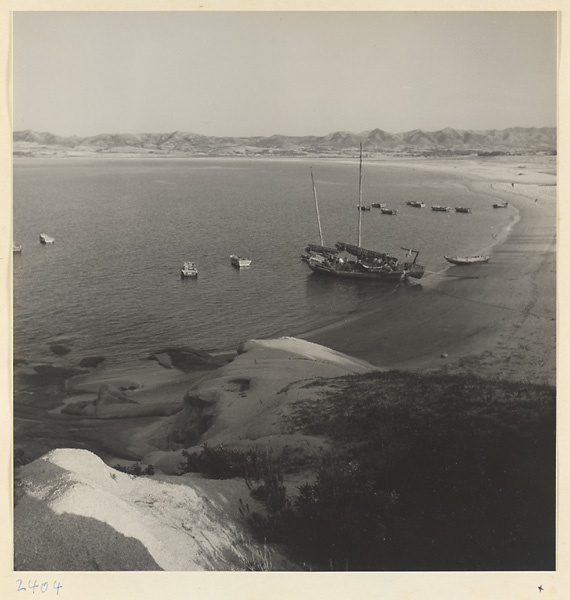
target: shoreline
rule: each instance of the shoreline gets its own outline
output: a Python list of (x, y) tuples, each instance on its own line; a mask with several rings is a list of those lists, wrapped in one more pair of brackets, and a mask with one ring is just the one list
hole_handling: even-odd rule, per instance
[[(384, 301), (382, 306), (306, 333), (300, 337), (368, 361), (375, 365), (406, 370), (421, 370), (476, 374), (488, 377), (556, 384), (555, 362), (556, 310), (555, 298), (556, 198), (544, 190), (556, 188), (551, 174), (525, 172), (526, 183), (513, 182), (515, 174), (497, 170), (489, 172), (461, 172), (467, 179), (465, 186), (475, 192), (508, 202), (518, 213), (492, 244), (479, 251), (492, 256), (488, 264), (460, 267), (451, 265), (399, 290)], [(527, 323), (527, 318), (533, 316), (543, 320), (544, 330), (540, 335), (540, 325)], [(536, 202), (524, 194), (526, 186), (533, 186)], [(540, 298), (540, 290), (551, 288), (552, 298)], [(431, 167), (453, 173), (451, 164), (444, 168), (439, 162)], [(537, 315), (527, 308), (539, 303), (543, 311)], [(533, 239), (541, 237), (532, 248), (525, 248)], [(532, 347), (537, 341), (539, 348), (533, 354)], [(518, 284), (504, 285), (505, 280), (514, 281)], [(517, 344), (508, 339), (515, 333)], [(429, 169), (430, 165), (423, 163), (420, 167)], [(531, 279), (542, 283), (531, 284)], [(517, 297), (512, 297), (515, 286)], [(550, 229), (546, 223), (551, 218)]]

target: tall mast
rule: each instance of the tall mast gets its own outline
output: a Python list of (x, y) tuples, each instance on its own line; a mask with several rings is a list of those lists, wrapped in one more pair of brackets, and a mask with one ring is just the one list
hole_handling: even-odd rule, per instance
[(358, 246), (361, 247), (361, 231), (362, 197), (362, 142), (360, 145), (360, 161), (359, 184), (359, 200), (358, 211), (359, 215), (358, 228)]
[(312, 181), (316, 213), (318, 226), (321, 245), (322, 246), (324, 246), (324, 244), (321, 226), (319, 212), (317, 197), (316, 189), (314, 181), (312, 166), (310, 170), (311, 172), (311, 177)]

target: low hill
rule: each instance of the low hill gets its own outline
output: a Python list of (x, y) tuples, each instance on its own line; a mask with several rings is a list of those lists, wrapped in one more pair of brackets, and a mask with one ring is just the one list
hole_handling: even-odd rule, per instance
[(389, 133), (378, 128), (358, 133), (339, 131), (323, 136), (288, 136), (276, 134), (266, 137), (215, 137), (186, 132), (127, 134), (103, 134), (87, 137), (65, 137), (28, 130), (13, 132), (14, 154), (20, 156), (57, 155), (62, 156), (89, 154), (118, 154), (172, 156), (248, 156), (254, 155), (287, 156), (321, 155), (326, 156), (351, 156), (356, 154), (361, 143), (368, 154), (423, 155), (514, 154), (556, 153), (557, 143), (556, 127), (534, 128), (517, 127), (501, 130), (459, 130), (448, 127), (434, 132), (424, 131), (420, 129), (399, 133)]

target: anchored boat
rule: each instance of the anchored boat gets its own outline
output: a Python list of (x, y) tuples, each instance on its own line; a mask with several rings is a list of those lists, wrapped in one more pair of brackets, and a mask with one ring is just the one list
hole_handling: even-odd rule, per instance
[[(313, 272), (341, 278), (363, 279), (381, 281), (399, 281), (408, 277), (419, 278), (423, 276), (425, 268), (416, 261), (420, 251), (405, 248), (408, 257), (414, 256), (413, 260), (401, 262), (395, 257), (387, 253), (364, 249), (361, 244), (361, 233), (362, 223), (361, 219), (362, 195), (362, 144), (360, 150), (359, 201), (358, 244), (354, 245), (342, 242), (337, 242), (334, 248), (312, 245), (307, 246), (306, 250), (309, 254), (307, 263)], [(317, 219), (318, 217), (318, 204), (317, 206)]]
[(459, 257), (455, 257), (443, 256), (449, 262), (456, 265), (468, 265), (480, 263), (486, 263), (490, 260), (490, 256), (477, 256)]
[(55, 241), (55, 239), (43, 233), (39, 235), (40, 239), (40, 243), (45, 244), (53, 244)]
[(432, 211), (444, 212), (448, 212), (450, 211), (450, 207), (444, 206), (440, 206), (436, 205), (431, 207), (432, 209)]
[(230, 261), (232, 265), (233, 266), (239, 269), (239, 268), (248, 267), (252, 264), (252, 260), (235, 255), (231, 255), (230, 257)]
[(508, 206), (508, 202), (502, 202), (504, 203), (499, 203), (493, 204), (493, 208), (497, 208), (495, 209), (502, 208), (507, 208)]
[(472, 208), (464, 207), (455, 207), (455, 211), (459, 213), (472, 213)]
[(422, 202), (418, 201), (407, 201), (406, 204), (413, 207), (422, 208), (426, 206), (426, 204)]
[(184, 264), (181, 270), (181, 278), (198, 278), (198, 270), (193, 262), (188, 261), (184, 263)]

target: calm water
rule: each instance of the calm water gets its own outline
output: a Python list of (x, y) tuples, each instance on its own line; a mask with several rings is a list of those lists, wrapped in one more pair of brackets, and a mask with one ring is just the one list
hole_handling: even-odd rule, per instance
[[(307, 242), (319, 242), (309, 168), (313, 166), (326, 245), (339, 240), (357, 243), (358, 164), (321, 161), (221, 159), (115, 160), (17, 160), (14, 166), (14, 241), (23, 245), (23, 255), (14, 255), (14, 356), (35, 360), (57, 361), (48, 346), (60, 339), (71, 345), (70, 363), (89, 355), (102, 354), (118, 365), (140, 360), (159, 347), (185, 345), (213, 350), (232, 349), (247, 338), (299, 334), (378, 302), (392, 290), (391, 285), (331, 280), (312, 274), (299, 257)], [(400, 211), (397, 216), (382, 215), (377, 208), (363, 214), (363, 246), (397, 254), (401, 245), (421, 249), (421, 262), (432, 272), (445, 267), (444, 254), (472, 254), (489, 244), (512, 215), (511, 211), (493, 211), (491, 197), (472, 194), (457, 177), (380, 165), (364, 165), (364, 203), (383, 202)], [(180, 280), (180, 269), (185, 259), (195, 261), (200, 272), (198, 280)], [(474, 207), (473, 214), (431, 212), (430, 204)], [(250, 269), (238, 271), (230, 266), (229, 255), (234, 253), (254, 259)], [(404, 205), (407, 199), (422, 199), (428, 206), (421, 210)], [(55, 245), (40, 245), (39, 234), (43, 232), (56, 238)]]

